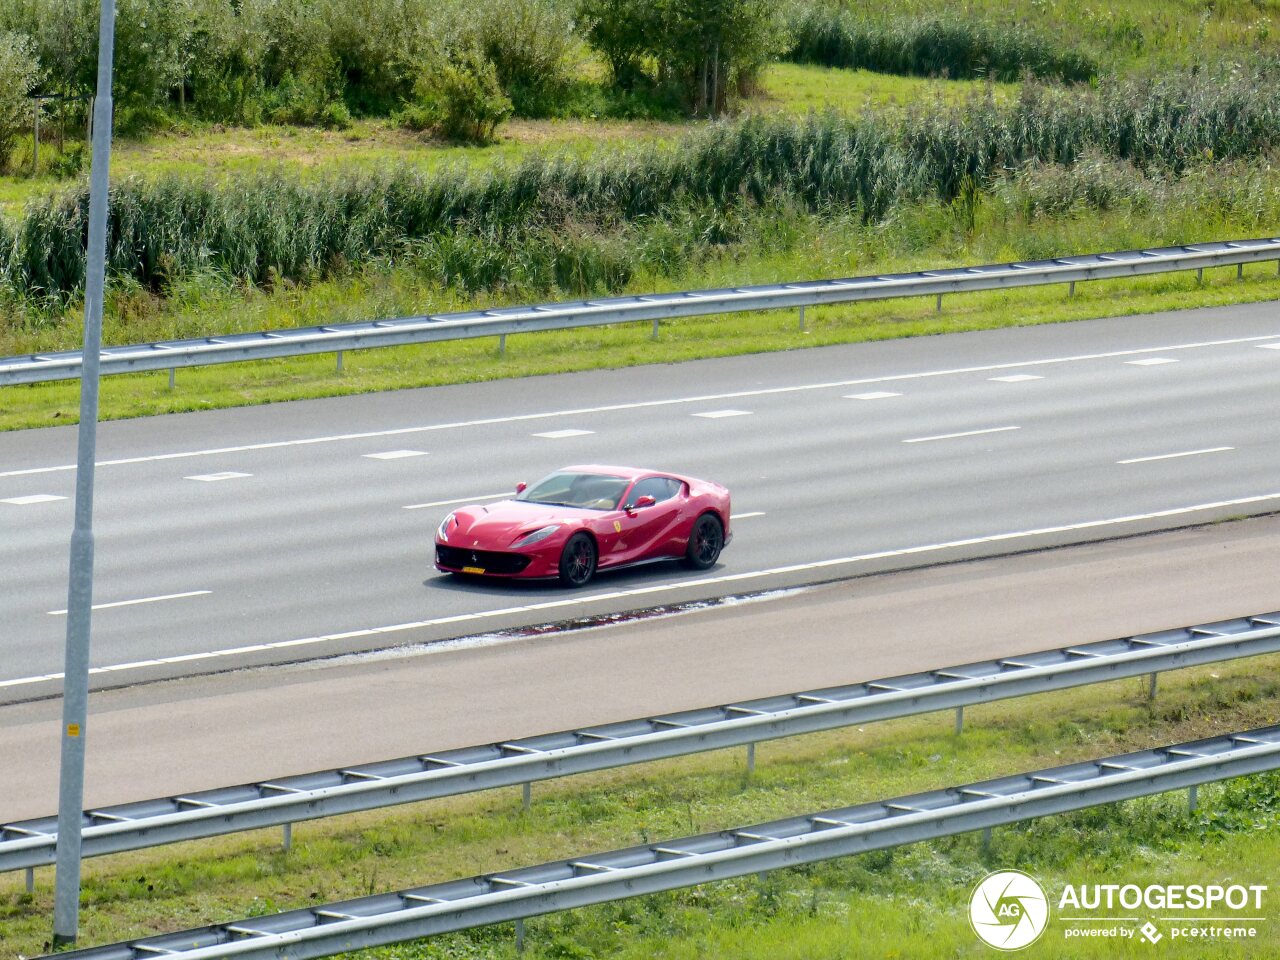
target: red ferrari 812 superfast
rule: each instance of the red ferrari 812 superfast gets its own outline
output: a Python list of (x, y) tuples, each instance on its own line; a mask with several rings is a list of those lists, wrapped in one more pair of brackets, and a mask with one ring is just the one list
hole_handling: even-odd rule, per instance
[(558, 579), (568, 586), (583, 586), (599, 571), (655, 561), (678, 559), (694, 570), (711, 568), (730, 539), (730, 492), (720, 484), (664, 472), (625, 467), (590, 465), (565, 467), (529, 486), (518, 484), (515, 497), (487, 505), (466, 506), (451, 513), (438, 525), (435, 541), (435, 566), (443, 572), (501, 578)]

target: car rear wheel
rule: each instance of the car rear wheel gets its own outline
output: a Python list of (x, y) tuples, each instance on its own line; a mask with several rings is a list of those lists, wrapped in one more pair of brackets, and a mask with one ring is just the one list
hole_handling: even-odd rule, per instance
[(684, 562), (689, 567), (696, 570), (704, 570), (714, 566), (724, 545), (724, 531), (720, 520), (713, 514), (708, 513), (701, 515), (695, 523), (689, 539)]
[(594, 575), (597, 565), (597, 549), (594, 541), (590, 535), (580, 532), (570, 538), (563, 549), (559, 565), (559, 579), (566, 586), (579, 587), (589, 582)]

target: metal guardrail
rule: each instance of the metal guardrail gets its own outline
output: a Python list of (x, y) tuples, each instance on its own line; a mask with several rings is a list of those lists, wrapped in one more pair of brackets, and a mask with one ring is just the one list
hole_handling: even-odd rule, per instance
[[(88, 857), (494, 788), (702, 752), (846, 726), (955, 708), (959, 727), (963, 706), (1135, 676), (1158, 672), (1280, 651), (1280, 612), (980, 662), (875, 681), (771, 697), (605, 725), (86, 811), (82, 834), (82, 856)], [(51, 816), (0, 826), (0, 872), (54, 863), (57, 819)]]
[[(105, 375), (314, 354), (401, 345), (645, 321), (653, 321), (655, 333), (660, 320), (712, 314), (800, 308), (802, 328), (804, 307), (859, 301), (936, 295), (961, 292), (1106, 279), (1208, 268), (1280, 260), (1280, 238), (1217, 242), (875, 276), (644, 295), (431, 315), (103, 348), (100, 372)], [(82, 368), (79, 350), (0, 358), (0, 386), (77, 378)]]
[(917, 842), (1280, 768), (1280, 725), (1266, 728), (1048, 769), (760, 824), (356, 899), (60, 954), (65, 960), (152, 960), (159, 955), (195, 960), (235, 957), (239, 960), (300, 960), (486, 925)]

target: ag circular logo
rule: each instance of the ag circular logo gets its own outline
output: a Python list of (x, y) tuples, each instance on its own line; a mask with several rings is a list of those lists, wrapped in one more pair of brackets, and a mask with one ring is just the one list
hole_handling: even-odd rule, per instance
[(1033, 944), (1041, 935), (1047, 926), (1049, 917), (1049, 903), (1045, 891), (1035, 879), (1020, 871), (1006, 870), (992, 873), (979, 882), (972, 893), (969, 903), (969, 916), (972, 929), (983, 942), (994, 948), (1007, 951), (1019, 950)]

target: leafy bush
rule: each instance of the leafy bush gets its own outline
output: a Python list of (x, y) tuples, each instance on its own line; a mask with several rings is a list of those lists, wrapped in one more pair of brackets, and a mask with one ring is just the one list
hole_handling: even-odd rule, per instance
[(573, 39), (574, 23), (572, 5), (562, 0), (478, 0), (469, 7), (467, 16), (474, 24), (471, 41), (493, 66), (497, 80), (519, 116), (544, 116), (554, 111), (555, 103), (568, 84), (567, 61)]
[(87, 152), (82, 143), (67, 143), (61, 152), (57, 153), (50, 162), (46, 170), (49, 175), (57, 179), (70, 179), (79, 175), (84, 168)]
[(503, 92), (498, 82), (494, 65), (481, 53), (475, 50), (465, 50), (453, 61), (446, 60), (421, 76), (415, 88), (415, 101), (401, 114), (401, 124), (412, 129), (433, 131), (449, 139), (482, 144), (492, 141), (497, 125), (512, 114), (512, 103)]
[(39, 82), (40, 72), (34, 56), (34, 46), (28, 38), (19, 34), (8, 32), (0, 34), (0, 171), (7, 170), (15, 146), (20, 135), (33, 121), (33, 107), (29, 95)]
[(661, 29), (659, 8), (650, 0), (581, 0), (578, 13), (585, 26), (586, 37), (592, 46), (603, 55), (609, 64), (615, 84), (628, 93), (650, 78), (646, 75), (644, 63), (653, 50), (654, 38)]
[(943, 76), (957, 79), (982, 77), (1011, 82), (1024, 75), (1073, 82), (1092, 79), (1098, 72), (1097, 64), (1087, 55), (1072, 48), (1058, 48), (1046, 38), (1021, 24), (997, 24), (967, 17), (903, 17), (887, 20), (867, 19), (838, 8), (822, 5), (802, 6), (788, 23), (793, 39), (787, 57), (792, 61), (844, 68), (857, 68), (902, 75)]
[(582, 0), (579, 10), (589, 42), (609, 60), (616, 84), (630, 91), (642, 80), (651, 85), (673, 84), (681, 93), (688, 108), (695, 114), (719, 115), (725, 111), (735, 95), (753, 87), (760, 67), (787, 46), (778, 6), (770, 0), (723, 0), (714, 4), (693, 0), (664, 0), (655, 4), (639, 0)]

